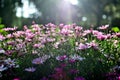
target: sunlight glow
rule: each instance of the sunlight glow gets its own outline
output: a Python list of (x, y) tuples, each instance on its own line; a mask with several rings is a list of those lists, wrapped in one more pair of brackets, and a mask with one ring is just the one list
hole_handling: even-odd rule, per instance
[(77, 5), (78, 4), (78, 0), (65, 0), (71, 3), (73, 5)]
[(32, 17), (30, 15), (34, 13), (37, 13), (38, 12), (33, 3), (29, 4), (28, 0), (22, 0), (23, 4), (23, 8), (19, 7), (18, 6), (16, 16), (18, 17), (22, 17), (27, 18)]

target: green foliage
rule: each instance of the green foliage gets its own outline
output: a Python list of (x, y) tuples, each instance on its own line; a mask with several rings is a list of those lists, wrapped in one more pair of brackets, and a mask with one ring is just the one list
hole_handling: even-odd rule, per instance
[(0, 6), (1, 4), (0, 9), (0, 18), (2, 19), (2, 23), (8, 27), (12, 26), (13, 24), (13, 22), (16, 18), (16, 7), (18, 7), (22, 5), (22, 0), (0, 0)]
[[(68, 80), (73, 80), (75, 78), (73, 77), (82, 76), (86, 78), (86, 80), (105, 80), (104, 78), (107, 72), (108, 73), (116, 64), (120, 57), (120, 45), (119, 34), (116, 34), (116, 37), (112, 37), (115, 36), (115, 33), (106, 33), (109, 32), (106, 27), (107, 26), (103, 26), (99, 28), (100, 30), (87, 29), (87, 30), (82, 27), (75, 26), (71, 25), (65, 25), (61, 27), (58, 26), (51, 23), (50, 23), (46, 25), (48, 26), (34, 24), (28, 28), (26, 26), (23, 30), (19, 31), (13, 28), (9, 28), (7, 29), (10, 33), (6, 35), (1, 35), (1, 40), (0, 47), (6, 51), (6, 52), (9, 51), (8, 55), (4, 54), (0, 57), (0, 58), (5, 56), (5, 58), (8, 57), (15, 58), (20, 67), (15, 70), (16, 76), (18, 76), (23, 80), (27, 80), (29, 79), (34, 80), (39, 79), (45, 76), (49, 77), (53, 74), (58, 70), (58, 73), (62, 74), (60, 75), (66, 74), (70, 79)], [(25, 69), (30, 67), (32, 67), (36, 68), (36, 71), (25, 71)], [(70, 72), (71, 69), (75, 69), (78, 70), (78, 73), (72, 74)], [(60, 70), (55, 68), (59, 68), (64, 70), (63, 74), (61, 72), (63, 71), (59, 71)], [(67, 80), (69, 79), (60, 79), (63, 80)], [(50, 80), (54, 80), (56, 79), (52, 79)], [(61, 66), (62, 63), (62, 67)]]
[(112, 31), (117, 32), (119, 32), (120, 30), (118, 27), (114, 27), (113, 26)]

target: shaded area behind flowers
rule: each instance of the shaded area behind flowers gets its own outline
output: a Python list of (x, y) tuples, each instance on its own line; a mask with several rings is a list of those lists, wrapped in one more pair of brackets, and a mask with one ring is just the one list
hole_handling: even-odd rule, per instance
[[(6, 34), (0, 34), (0, 42), (1, 40), (0, 47), (0, 53), (1, 57), (0, 58), (3, 62), (2, 62), (0, 63), (1, 67), (1, 71), (0, 72), (2, 76), (0, 78), (4, 80), (5, 76), (6, 75), (11, 77), (10, 79), (18, 77), (22, 80), (28, 80), (28, 79), (32, 80), (36, 80), (48, 78), (48, 80), (73, 80), (78, 78), (78, 80), (83, 77), (87, 80), (105, 80), (106, 78), (106, 74), (111, 71), (112, 68), (116, 65), (117, 65), (117, 61), (119, 61), (119, 52), (120, 48), (119, 39), (120, 33), (109, 33), (108, 29), (109, 25), (102, 26), (95, 30), (91, 28), (92, 29), (85, 29), (82, 27), (75, 24), (69, 25), (59, 24), (61, 25), (55, 25), (51, 23), (44, 25), (33, 24), (29, 29), (27, 26), (24, 26), (23, 30), (19, 31), (16, 27), (12, 28), (4, 28), (2, 29), (8, 33)], [(14, 60), (15, 58), (15, 64), (20, 66), (18, 67), (11, 67), (15, 70), (13, 71), (14, 75), (7, 75), (6, 72), (10, 69), (4, 69), (3, 64), (5, 67), (9, 67), (4, 62), (5, 60), (10, 58)]]

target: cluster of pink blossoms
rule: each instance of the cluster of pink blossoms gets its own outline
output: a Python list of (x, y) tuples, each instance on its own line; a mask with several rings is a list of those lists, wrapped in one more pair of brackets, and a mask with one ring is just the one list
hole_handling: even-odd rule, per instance
[[(32, 62), (33, 65), (39, 65), (44, 64), (52, 55), (58, 61), (62, 62), (63, 61), (69, 61), (69, 63), (74, 63), (77, 61), (81, 61), (85, 59), (86, 58), (79, 56), (81, 55), (76, 55), (77, 52), (79, 52), (83, 51), (87, 49), (93, 49), (98, 50), (102, 49), (100, 47), (101, 44), (99, 42), (105, 41), (109, 41), (113, 42), (113, 46), (117, 48), (119, 46), (118, 43), (119, 43), (118, 39), (120, 36), (120, 32), (113, 33), (109, 33), (105, 32), (108, 27), (109, 29), (109, 25), (104, 25), (98, 28), (98, 30), (94, 30), (93, 28), (89, 29), (84, 29), (84, 28), (80, 26), (76, 26), (76, 24), (69, 25), (65, 25), (63, 24), (57, 25), (50, 23), (46, 25), (41, 25), (35, 24), (30, 27), (25, 26), (24, 25), (23, 30), (16, 30), (18, 29), (17, 27), (11, 28), (3, 28), (2, 30), (6, 31), (8, 33), (4, 34), (0, 33), (0, 56), (1, 54), (0, 59), (4, 57), (5, 56), (4, 62), (7, 66), (7, 68), (6, 67), (6, 66), (2, 64), (2, 66), (0, 63), (0, 75), (2, 71), (6, 70), (11, 67), (17, 67), (16, 64), (15, 59), (11, 60), (11, 57), (14, 58), (12, 57), (16, 58), (25, 56), (27, 54), (33, 55), (37, 55), (39, 57), (32, 60)], [(63, 69), (59, 68), (55, 68), (56, 74), (52, 75), (53, 76), (60, 75), (58, 74), (64, 73)], [(35, 72), (37, 68), (33, 67), (27, 67), (29, 68), (25, 68), (25, 71), (31, 72)], [(78, 71), (79, 70), (71, 69), (70, 72), (73, 73), (77, 73)], [(77, 77), (73, 79), (76, 80), (83, 80), (85, 79), (81, 77)], [(61, 56), (64, 52), (65, 54)], [(75, 55), (68, 54), (71, 53)], [(103, 30), (104, 32), (101, 31)], [(65, 66), (64, 64), (63, 66)], [(68, 52), (70, 53), (67, 53)], [(49, 55), (46, 55), (47, 54)]]

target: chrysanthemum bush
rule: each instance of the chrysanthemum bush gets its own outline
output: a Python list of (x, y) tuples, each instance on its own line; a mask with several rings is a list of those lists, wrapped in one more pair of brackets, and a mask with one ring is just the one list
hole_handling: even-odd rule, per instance
[(0, 80), (120, 80), (120, 65), (119, 61), (120, 57), (120, 33), (118, 32), (111, 32), (109, 26), (110, 25), (104, 25), (95, 30), (92, 28), (88, 29), (84, 29), (84, 27), (78, 26), (74, 24), (70, 25), (63, 25), (65, 24), (56, 25), (49, 23), (50, 24), (42, 25), (34, 24), (29, 27), (25, 26), (24, 26), (22, 30), (18, 30), (17, 27), (11, 28), (6, 28), (0, 29), (5, 32), (4, 33), (0, 33)]

